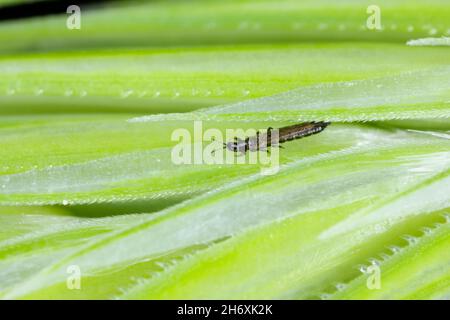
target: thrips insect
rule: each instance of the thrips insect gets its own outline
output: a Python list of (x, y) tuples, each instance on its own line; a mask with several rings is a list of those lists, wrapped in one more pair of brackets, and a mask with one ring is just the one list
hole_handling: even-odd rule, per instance
[(325, 129), (330, 123), (322, 121), (318, 122), (307, 122), (284, 127), (278, 129), (278, 134), (276, 135), (272, 134), (273, 128), (269, 127), (266, 133), (260, 133), (258, 130), (255, 136), (249, 137), (243, 140), (235, 137), (233, 141), (227, 143), (223, 143), (223, 148), (238, 153), (244, 154), (248, 151), (256, 152), (261, 150), (269, 152), (269, 147), (273, 146), (282, 148), (281, 144), (285, 142), (298, 139), (319, 133)]

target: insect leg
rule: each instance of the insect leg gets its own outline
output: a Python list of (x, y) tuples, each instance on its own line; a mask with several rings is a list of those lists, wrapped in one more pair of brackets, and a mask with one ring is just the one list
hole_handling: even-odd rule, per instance
[(256, 150), (258, 150), (260, 146), (259, 139), (260, 134), (259, 129), (256, 133)]
[[(225, 143), (223, 143), (223, 149), (226, 149), (227, 148), (227, 144)], [(217, 150), (212, 150), (211, 153), (213, 156)]]
[[(222, 141), (223, 147), (223, 149), (226, 149), (227, 148), (227, 144), (223, 142)], [(211, 153), (213, 156), (217, 150), (212, 150)], [(215, 138), (216, 137), (212, 137), (211, 141), (214, 141), (212, 142), (216, 141)]]
[(266, 150), (267, 154), (270, 154), (271, 153), (270, 148), (271, 150), (271, 132), (273, 129), (274, 128), (270, 127), (267, 129), (267, 133), (266, 138), (267, 139), (266, 144)]
[(267, 140), (266, 144), (269, 146), (270, 146), (272, 141), (271, 140), (271, 132), (273, 129), (272, 127), (268, 127), (267, 132)]
[[(211, 155), (214, 155), (216, 150), (212, 150), (211, 153)], [(215, 140), (215, 139), (213, 136), (211, 140), (213, 143)]]
[(245, 140), (245, 151), (248, 151), (250, 146), (249, 143), (250, 138), (248, 136)]

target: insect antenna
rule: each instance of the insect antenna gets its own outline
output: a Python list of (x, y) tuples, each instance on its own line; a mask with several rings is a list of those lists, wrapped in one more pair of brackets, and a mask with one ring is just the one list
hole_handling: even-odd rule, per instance
[[(211, 154), (214, 155), (216, 151), (220, 150), (219, 149), (215, 149), (211, 151)], [(227, 144), (223, 142), (222, 143), (223, 145), (223, 149), (226, 149), (227, 148)], [(213, 142), (216, 141), (214, 137), (211, 139)]]

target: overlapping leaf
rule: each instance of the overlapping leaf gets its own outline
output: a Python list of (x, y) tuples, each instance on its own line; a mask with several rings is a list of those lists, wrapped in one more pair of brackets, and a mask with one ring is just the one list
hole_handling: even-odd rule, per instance
[[(449, 298), (450, 143), (449, 138), (450, 62), (447, 47), (406, 46), (406, 40), (448, 35), (449, 6), (438, 0), (430, 2), (412, 1), (381, 1), (383, 30), (367, 30), (366, 4), (349, 1), (238, 1), (146, 2), (82, 11), (82, 30), (67, 30), (64, 15), (0, 24), (0, 49), (4, 54), (0, 59), (0, 298), (16, 298), (287, 298), (291, 299), (322, 298), (340, 299), (359, 298)], [(332, 125), (318, 135), (287, 143), (280, 154), (280, 171), (274, 175), (261, 175), (261, 165), (175, 165), (171, 158), (173, 131), (188, 128), (192, 139), (183, 143), (187, 148), (199, 145), (205, 137), (193, 134), (193, 120), (202, 120), (203, 129), (280, 127), (297, 121), (332, 120)], [(81, 290), (72, 290), (68, 284), (73, 267), (81, 271)], [(379, 286), (373, 289), (369, 284), (373, 270), (379, 270)], [(446, 43), (441, 37), (409, 44)], [(172, 48), (155, 47), (168, 43)]]
[[(24, 279), (18, 284), (5, 283), (4, 297), (72, 296), (87, 297), (151, 297), (155, 298), (198, 297), (239, 297), (246, 298), (269, 297), (309, 297), (327, 290), (328, 279), (347, 281), (357, 275), (357, 266), (395, 242), (397, 237), (442, 219), (443, 210), (449, 206), (448, 154), (449, 144), (447, 139), (420, 133), (391, 132), (379, 129), (337, 127), (335, 132), (346, 131), (346, 135), (356, 134), (351, 146), (296, 159), (282, 167), (279, 174), (272, 176), (262, 176), (258, 173), (155, 214), (102, 219), (80, 225), (75, 222), (63, 227), (56, 227), (23, 237), (12, 238), (2, 244), (2, 273), (5, 280), (14, 276)], [(78, 265), (83, 271), (86, 281), (85, 290), (74, 293), (66, 288), (67, 267), (71, 265)], [(94, 224), (100, 228), (111, 228), (109, 232), (88, 236)], [(96, 282), (108, 283), (103, 294), (97, 293)], [(56, 241), (40, 249), (38, 244), (44, 238)], [(69, 238), (73, 231), (77, 237), (86, 233), (82, 242)], [(112, 227), (112, 221), (124, 221), (128, 226)], [(68, 239), (62, 243), (56, 240), (62, 232)], [(29, 269), (29, 265), (39, 266), (38, 260), (47, 266)], [(130, 280), (127, 274), (138, 278)], [(116, 291), (120, 287), (125, 295)]]

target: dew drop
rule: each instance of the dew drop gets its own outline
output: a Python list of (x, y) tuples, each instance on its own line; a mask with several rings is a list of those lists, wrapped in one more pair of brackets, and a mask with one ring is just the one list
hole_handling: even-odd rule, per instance
[(121, 93), (121, 98), (126, 98), (130, 96), (133, 92), (133, 90), (129, 89), (130, 90), (126, 90), (122, 92)]
[(69, 203), (69, 201), (64, 199), (62, 202), (62, 205), (67, 206)]
[(415, 237), (408, 235), (404, 235), (406, 236), (401, 237), (405, 240), (411, 245), (417, 243), (418, 241), (419, 240)]
[(387, 260), (391, 257), (389, 255), (385, 253), (381, 253), (380, 256), (385, 262)]
[(442, 227), (441, 226), (441, 224), (439, 223), (435, 223), (432, 225), (436, 228)]
[(375, 228), (375, 232), (377, 233), (381, 233), (385, 231), (386, 229), (384, 226), (380, 225), (376, 225)]
[(375, 266), (379, 266), (380, 264), (380, 262), (376, 259), (371, 259), (369, 260), (371, 264)]
[(389, 246), (388, 249), (394, 253), (397, 253), (401, 251), (401, 249), (397, 246)]
[(343, 283), (340, 283), (336, 284), (336, 287), (338, 291), (342, 291), (346, 289), (347, 285)]
[(171, 266), (167, 263), (161, 262), (159, 262), (154, 263), (162, 269), (166, 269)]
[(359, 267), (359, 271), (364, 274), (368, 273), (367, 272), (367, 267), (364, 265), (363, 265)]
[(330, 294), (326, 293), (322, 294), (319, 295), (319, 296), (321, 300), (326, 300), (330, 298), (331, 296)]

